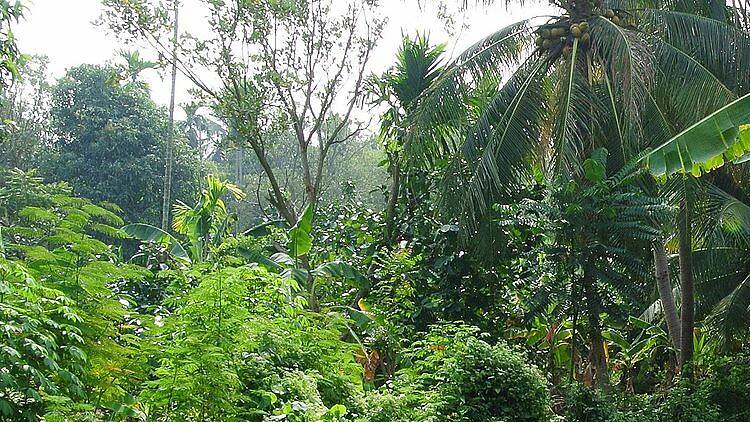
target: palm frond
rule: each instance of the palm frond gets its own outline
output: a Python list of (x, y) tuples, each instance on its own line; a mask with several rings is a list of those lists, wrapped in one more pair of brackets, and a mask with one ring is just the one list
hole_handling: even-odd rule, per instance
[(531, 29), (527, 21), (521, 21), (501, 29), (470, 47), (445, 68), (442, 73), (418, 99), (414, 111), (410, 117), (411, 129), (407, 135), (413, 158), (431, 163), (455, 151), (459, 145), (461, 137), (456, 132), (470, 124), (473, 120), (466, 107), (476, 89), (489, 81), (501, 81), (504, 75), (524, 60), (524, 48), (529, 45), (532, 39)]
[(731, 90), (739, 95), (750, 91), (750, 73), (746, 70), (750, 62), (750, 34), (723, 22), (691, 13), (654, 9), (645, 9), (641, 14), (645, 32), (651, 33), (695, 59), (715, 75)]
[(544, 80), (548, 64), (545, 58), (535, 58), (524, 65), (503, 85), (474, 125), (468, 130), (460, 149), (453, 157), (444, 175), (444, 192), (440, 206), (452, 217), (463, 216), (460, 220), (467, 223), (472, 228), (476, 227), (477, 220), (485, 216), (490, 207), (499, 195), (508, 194), (518, 186), (519, 176), (529, 165), (529, 157), (541, 136), (539, 123), (545, 113), (545, 88)]
[(712, 328), (724, 340), (731, 338), (735, 333), (746, 330), (750, 324), (750, 275), (742, 280), (733, 291), (722, 300), (715, 308), (712, 313), (707, 319), (708, 326)]
[(750, 205), (746, 204), (713, 184), (706, 183), (705, 195), (701, 195), (696, 203), (696, 210), (700, 218), (696, 223), (696, 236), (718, 245), (727, 244), (734, 240), (738, 241), (750, 248)]
[(607, 97), (618, 121), (619, 137), (625, 161), (641, 150), (642, 131), (641, 116), (648, 97), (656, 78), (655, 53), (641, 33), (616, 25), (609, 20), (601, 17), (591, 19), (592, 48), (593, 53), (603, 68), (603, 75), (607, 88)]

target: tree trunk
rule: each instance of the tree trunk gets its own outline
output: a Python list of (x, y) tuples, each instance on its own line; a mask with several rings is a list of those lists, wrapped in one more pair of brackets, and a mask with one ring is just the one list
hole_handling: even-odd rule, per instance
[(308, 306), (311, 311), (316, 312), (320, 312), (320, 305), (317, 294), (316, 289), (315, 277), (311, 274), (311, 267), (308, 255), (305, 255), (300, 257), (299, 256), (301, 267), (306, 270), (306, 279), (308, 294)]
[(595, 385), (601, 387), (606, 386), (609, 382), (606, 356), (604, 348), (600, 315), (600, 307), (598, 294), (595, 291), (593, 270), (589, 265), (584, 269), (583, 282), (584, 290), (588, 307), (588, 314), (590, 335), (590, 339), (592, 350), (591, 357), (593, 367), (595, 371), (594, 378)]
[(287, 222), (290, 226), (296, 225), (297, 216), (292, 205), (286, 199), (273, 170), (267, 159), (265, 152), (261, 147), (259, 143), (248, 139), (248, 145), (252, 148), (255, 155), (269, 180), (271, 187), (269, 194), (268, 199), (271, 204)]
[[(237, 149), (235, 158), (236, 162), (236, 180), (237, 184), (241, 189), (245, 190), (244, 181), (244, 171), (243, 167), (244, 161), (244, 148), (240, 145)], [(241, 229), (241, 221), (242, 201), (237, 200), (236, 203), (236, 222), (234, 230), (235, 234), (239, 233)]]
[(397, 157), (394, 157), (391, 178), (392, 178), (386, 210), (385, 216), (386, 220), (386, 228), (385, 226), (386, 234), (385, 239), (387, 244), (390, 245), (393, 240), (395, 225), (395, 214), (400, 188), (400, 164)]
[(680, 367), (691, 361), (693, 354), (694, 309), (694, 290), (693, 267), (690, 199), (689, 190), (689, 181), (685, 180), (685, 196), (682, 200), (679, 219), (679, 253), (681, 296), (681, 328)]
[(680, 320), (678, 316), (671, 284), (669, 266), (663, 240), (659, 240), (652, 243), (654, 259), (655, 275), (660, 299), (665, 317), (669, 334), (675, 349), (679, 350), (681, 346), (681, 333)]
[(174, 1), (174, 21), (173, 44), (172, 58), (171, 81), (171, 90), (169, 110), (168, 135), (166, 144), (165, 159), (166, 158), (163, 191), (162, 215), (161, 226), (162, 230), (168, 230), (170, 223), (170, 213), (172, 184), (173, 162), (174, 124), (175, 98), (177, 70), (178, 21), (179, 6), (177, 0)]

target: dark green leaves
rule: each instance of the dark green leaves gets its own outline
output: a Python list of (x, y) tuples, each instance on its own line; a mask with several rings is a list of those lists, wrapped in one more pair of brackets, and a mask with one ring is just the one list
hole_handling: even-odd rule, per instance
[(341, 278), (349, 281), (352, 286), (359, 288), (369, 284), (368, 280), (354, 267), (347, 263), (340, 261), (333, 261), (322, 264), (313, 270), (312, 273), (315, 276), (327, 276), (337, 278)]
[(586, 159), (583, 164), (585, 177), (590, 181), (596, 183), (600, 182), (606, 178), (606, 160), (607, 152), (605, 148), (600, 148), (593, 153), (591, 158)]

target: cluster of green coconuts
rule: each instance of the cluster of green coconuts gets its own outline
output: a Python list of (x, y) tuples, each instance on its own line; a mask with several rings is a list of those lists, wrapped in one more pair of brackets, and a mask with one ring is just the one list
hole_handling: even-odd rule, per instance
[[(538, 36), (536, 40), (536, 45), (541, 52), (554, 50), (568, 57), (572, 51), (573, 40), (578, 39), (580, 44), (587, 47), (590, 42), (589, 24), (585, 19), (577, 22), (571, 19), (565, 19), (559, 21), (541, 26), (536, 32)], [(600, 12), (600, 15), (608, 19), (616, 25), (626, 27), (635, 26), (635, 19), (623, 11), (616, 11), (612, 9), (607, 9)], [(559, 50), (554, 48), (561, 45)]]

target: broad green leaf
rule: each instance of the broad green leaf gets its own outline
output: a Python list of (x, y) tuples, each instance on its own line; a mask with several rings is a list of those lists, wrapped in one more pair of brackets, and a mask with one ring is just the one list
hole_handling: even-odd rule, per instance
[(304, 256), (309, 252), (312, 246), (312, 235), (311, 237), (313, 213), (312, 207), (308, 205), (295, 225), (289, 232), (289, 247), (290, 255), (294, 257)]
[(631, 316), (628, 319), (629, 323), (635, 327), (635, 328), (639, 328), (643, 330), (647, 330), (654, 326), (650, 323), (637, 317)]
[(347, 263), (338, 261), (324, 263), (316, 268), (311, 272), (315, 276), (328, 276), (336, 278), (342, 278), (348, 281), (355, 287), (359, 288), (368, 284), (368, 280), (355, 268), (351, 265)]
[(737, 148), (743, 148), (746, 152), (741, 156), (734, 161), (735, 164), (740, 164), (750, 160), (750, 125), (745, 125), (740, 127), (740, 132), (738, 136), (738, 144)]
[(600, 161), (589, 158), (585, 160), (583, 164), (584, 172), (586, 179), (594, 183), (600, 182), (605, 179), (606, 170), (604, 166)]
[(245, 236), (251, 236), (255, 237), (268, 235), (271, 233), (270, 229), (271, 227), (284, 228), (288, 227), (286, 220), (274, 220), (259, 224), (241, 233)]
[(168, 247), (171, 255), (177, 259), (191, 263), (191, 258), (177, 239), (165, 231), (157, 227), (143, 223), (136, 223), (127, 225), (122, 228), (123, 231), (134, 238), (144, 241), (155, 242)]
[(594, 183), (600, 182), (606, 178), (606, 167), (608, 151), (604, 148), (597, 148), (592, 154), (590, 158), (585, 160), (583, 164), (584, 172), (586, 179)]
[(324, 417), (329, 418), (335, 418), (335, 420), (337, 420), (344, 417), (347, 413), (347, 409), (344, 405), (338, 404), (337, 404), (333, 406), (325, 413)]
[(270, 256), (270, 260), (271, 260), (279, 265), (287, 267), (293, 267), (297, 264), (294, 258), (282, 252), (278, 252)]
[(299, 283), (307, 283), (309, 274), (307, 270), (300, 268), (291, 268), (284, 270), (281, 274), (281, 276), (288, 279), (292, 279)]
[(375, 316), (371, 313), (366, 311), (360, 310), (353, 308), (348, 308), (347, 311), (349, 316), (355, 323), (358, 328), (362, 330), (367, 328), (372, 322), (376, 320)]
[(628, 350), (631, 346), (630, 342), (625, 339), (619, 332), (613, 331), (606, 331), (601, 334), (605, 339), (609, 340), (624, 350)]
[[(653, 175), (659, 177), (671, 175), (678, 172), (689, 173), (698, 176), (721, 166), (727, 161), (734, 161), (746, 155), (750, 150), (750, 136), (745, 136), (746, 126), (750, 121), (750, 93), (716, 111), (669, 140), (644, 157), (644, 164)], [(744, 136), (739, 136), (741, 128)]]
[(244, 258), (250, 262), (257, 263), (272, 271), (279, 271), (284, 268), (278, 263), (267, 257), (260, 252), (243, 246), (238, 248), (238, 253)]
[(634, 344), (629, 351), (632, 361), (636, 362), (640, 360), (645, 357), (645, 356), (656, 343), (656, 338), (649, 337)]

